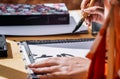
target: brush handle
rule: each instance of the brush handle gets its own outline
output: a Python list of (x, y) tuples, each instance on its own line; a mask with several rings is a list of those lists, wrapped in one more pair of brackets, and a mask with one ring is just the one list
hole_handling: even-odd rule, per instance
[[(88, 13), (84, 13), (83, 17), (81, 18), (79, 22), (76, 26), (74, 30), (71, 32), (73, 33), (79, 29), (83, 23), (85, 19), (88, 15)], [(90, 7), (94, 5), (95, 0), (91, 0), (89, 6), (87, 7)]]
[[(89, 6), (87, 7), (92, 7), (94, 5), (95, 1), (96, 0), (91, 0)], [(83, 16), (84, 20), (88, 15), (88, 13), (84, 13)]]

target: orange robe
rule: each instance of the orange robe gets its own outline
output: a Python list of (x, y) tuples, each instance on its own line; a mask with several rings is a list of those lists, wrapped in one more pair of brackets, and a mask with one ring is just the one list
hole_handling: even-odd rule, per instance
[(106, 79), (107, 76), (109, 76), (109, 74), (105, 76), (105, 57), (106, 53), (108, 50), (107, 51), (108, 46), (107, 43), (109, 43), (105, 40), (108, 39), (109, 41), (109, 37), (107, 36), (107, 32), (111, 32), (106, 30), (108, 29), (106, 28), (108, 28), (110, 23), (112, 22), (113, 23), (112, 25), (115, 30), (114, 33), (115, 31), (114, 35), (115, 37), (114, 39), (116, 40), (111, 42), (115, 42), (115, 47), (112, 49), (116, 50), (114, 52), (115, 58), (114, 62), (115, 60), (115, 65), (113, 66), (114, 68), (114, 75), (113, 73), (114, 77), (113, 75), (114, 78), (112, 79), (119, 79), (118, 76), (118, 71), (120, 68), (120, 5), (111, 5), (107, 2), (109, 1), (107, 0), (104, 1), (105, 5), (105, 18), (106, 20), (97, 36), (91, 49), (88, 55), (87, 56), (87, 57), (92, 59), (92, 62), (90, 68), (89, 67), (88, 79)]

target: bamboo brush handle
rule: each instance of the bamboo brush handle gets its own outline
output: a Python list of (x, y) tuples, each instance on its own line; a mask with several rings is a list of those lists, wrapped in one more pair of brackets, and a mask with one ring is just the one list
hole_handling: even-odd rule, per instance
[[(92, 7), (94, 5), (95, 1), (96, 0), (91, 0), (89, 6), (87, 7)], [(83, 16), (83, 18), (86, 18), (88, 15), (88, 13), (84, 13)]]

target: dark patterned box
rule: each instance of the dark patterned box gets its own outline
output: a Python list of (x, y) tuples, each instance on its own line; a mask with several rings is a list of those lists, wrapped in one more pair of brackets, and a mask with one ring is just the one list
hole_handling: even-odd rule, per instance
[(38, 4), (32, 5), (34, 4), (30, 5), (32, 4), (0, 4), (0, 25), (46, 25), (51, 24), (49, 25), (56, 24), (69, 24), (69, 13), (67, 8), (65, 4), (63, 3), (49, 3), (47, 4)]

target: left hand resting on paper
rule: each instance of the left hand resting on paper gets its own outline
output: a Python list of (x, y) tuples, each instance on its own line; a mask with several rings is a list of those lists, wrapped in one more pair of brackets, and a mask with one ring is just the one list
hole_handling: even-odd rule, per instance
[[(89, 66), (91, 61), (90, 60), (86, 58), (74, 57), (52, 57), (54, 58), (49, 58), (40, 62), (34, 63), (27, 66), (33, 70), (33, 72), (37, 73), (39, 78), (42, 79), (86, 79), (87, 77)], [(43, 75), (40, 75), (41, 74)]]

